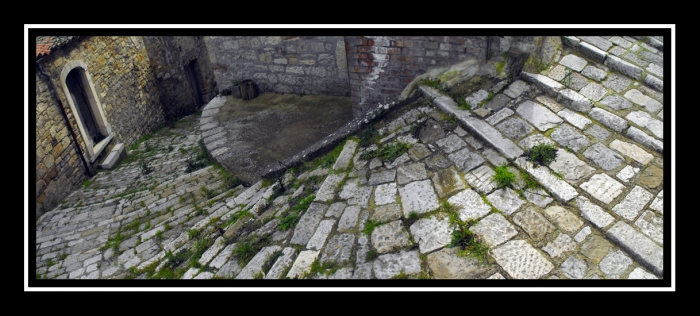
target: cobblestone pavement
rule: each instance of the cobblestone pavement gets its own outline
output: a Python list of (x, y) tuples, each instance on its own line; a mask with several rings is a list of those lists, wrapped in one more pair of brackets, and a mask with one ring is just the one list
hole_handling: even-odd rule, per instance
[[(278, 182), (258, 182), (249, 187), (238, 185), (226, 171), (211, 165), (197, 169), (204, 138), (215, 134), (210, 118), (221, 104), (215, 99), (202, 112), (158, 131), (127, 154), (130, 158), (114, 170), (101, 172), (36, 222), (36, 279), (142, 279), (155, 278), (210, 279), (664, 279), (663, 136), (663, 56), (659, 44), (625, 36), (600, 37), (563, 37), (565, 46), (556, 63), (539, 74), (523, 72), (517, 79), (492, 83), (465, 96), (473, 110), (462, 110), (451, 98), (428, 86), (419, 86), (425, 97), (383, 117), (376, 124), (377, 143), (365, 145), (367, 134), (359, 134), (334, 151), (338, 159), (321, 159), (289, 172)], [(534, 164), (525, 156), (533, 146), (544, 143), (557, 147), (557, 158), (547, 166)], [(494, 179), (510, 169), (516, 180), (503, 188)], [(402, 152), (400, 143), (411, 145)]]

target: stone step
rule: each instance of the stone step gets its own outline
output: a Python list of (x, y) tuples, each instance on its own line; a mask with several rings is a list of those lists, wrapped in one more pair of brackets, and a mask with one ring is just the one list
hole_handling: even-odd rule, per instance
[(476, 118), (470, 116), (468, 111), (464, 111), (458, 108), (457, 104), (449, 97), (430, 87), (421, 85), (419, 87), (427, 96), (435, 98), (433, 102), (438, 108), (450, 115), (454, 115), (463, 126), (504, 155), (509, 159), (514, 159), (522, 155), (524, 151), (510, 140), (502, 135), (503, 134), (487, 123), (480, 119)]

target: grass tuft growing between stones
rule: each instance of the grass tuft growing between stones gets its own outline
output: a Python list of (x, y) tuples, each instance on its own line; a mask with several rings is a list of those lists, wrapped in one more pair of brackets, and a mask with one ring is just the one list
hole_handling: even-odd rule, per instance
[(499, 166), (494, 169), (495, 172), (492, 178), (497, 184), (499, 188), (504, 188), (509, 186), (515, 181), (516, 177), (514, 173), (509, 170), (507, 164), (502, 164), (504, 165)]
[(543, 143), (532, 147), (532, 148), (523, 154), (527, 156), (528, 160), (533, 162), (538, 165), (543, 166), (548, 166), (551, 162), (555, 160), (557, 156), (557, 150), (553, 145)]

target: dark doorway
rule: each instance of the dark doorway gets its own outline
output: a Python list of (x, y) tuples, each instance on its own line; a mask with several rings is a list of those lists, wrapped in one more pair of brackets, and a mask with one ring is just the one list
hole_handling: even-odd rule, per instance
[(197, 108), (200, 108), (203, 104), (199, 87), (199, 83), (197, 79), (197, 73), (198, 67), (196, 58), (187, 65), (186, 70), (189, 81), (193, 91)]
[(75, 68), (66, 76), (66, 83), (73, 102), (79, 113), (80, 119), (83, 123), (87, 134), (95, 144), (102, 140), (107, 136), (102, 134), (95, 120), (95, 114), (86, 90), (84, 75), (81, 72), (80, 68)]

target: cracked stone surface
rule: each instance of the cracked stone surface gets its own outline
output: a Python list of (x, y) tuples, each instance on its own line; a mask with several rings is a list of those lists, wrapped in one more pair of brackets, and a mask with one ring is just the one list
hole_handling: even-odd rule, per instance
[(419, 243), (419, 249), (421, 253), (427, 253), (443, 247), (450, 244), (452, 237), (452, 231), (455, 229), (450, 224), (447, 218), (440, 220), (433, 218), (427, 218), (423, 219), (420, 219), (410, 226), (411, 234), (418, 245)]

